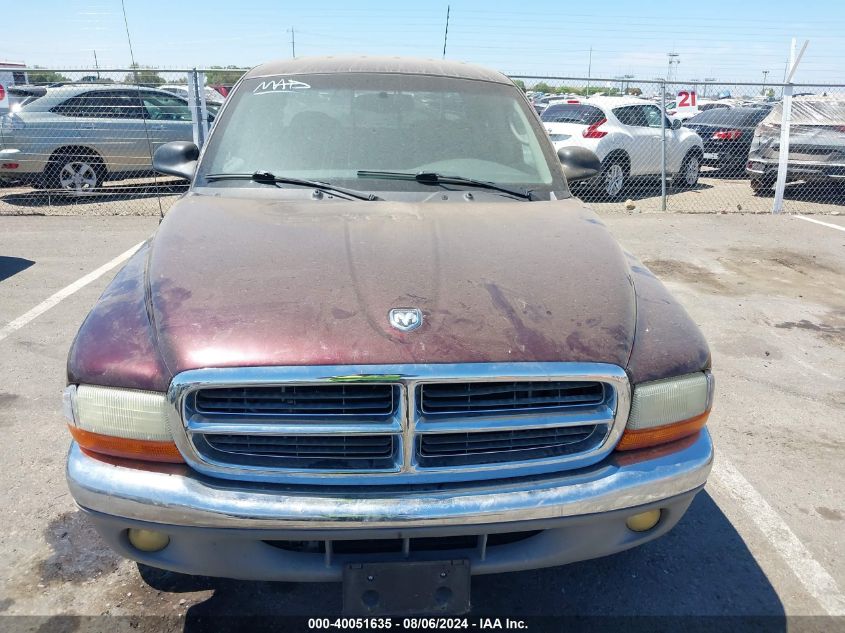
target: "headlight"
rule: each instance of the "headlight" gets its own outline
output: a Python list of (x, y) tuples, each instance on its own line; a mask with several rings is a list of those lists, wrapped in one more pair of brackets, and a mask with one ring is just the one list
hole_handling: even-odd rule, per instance
[(624, 433), (617, 447), (618, 450), (630, 450), (652, 446), (676, 440), (696, 433), (705, 425), (712, 405), (714, 382), (711, 372), (707, 371), (637, 385), (634, 390), (629, 419)]
[(64, 408), (72, 435), (82, 448), (92, 451), (116, 456), (157, 461), (179, 462), (183, 460), (173, 441), (168, 425), (168, 404), (164, 393), (83, 385), (66, 387), (64, 395)]

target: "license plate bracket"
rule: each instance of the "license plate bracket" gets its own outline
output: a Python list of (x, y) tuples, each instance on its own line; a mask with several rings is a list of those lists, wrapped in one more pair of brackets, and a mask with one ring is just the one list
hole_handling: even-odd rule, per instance
[(346, 616), (397, 616), (426, 614), (457, 615), (468, 612), (470, 607), (470, 562), (465, 559), (443, 561), (406, 561), (375, 563), (357, 563), (345, 565), (343, 575), (343, 609)]

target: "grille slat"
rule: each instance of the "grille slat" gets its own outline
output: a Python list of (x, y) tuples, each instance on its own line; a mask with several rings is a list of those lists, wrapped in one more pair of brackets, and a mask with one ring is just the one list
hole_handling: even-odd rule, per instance
[[(221, 412), (219, 409), (227, 409), (227, 413), (251, 412), (292, 414), (299, 413), (305, 414), (318, 413), (333, 413), (342, 410), (340, 414), (349, 413), (372, 413), (373, 404), (369, 402), (299, 402), (285, 406), (277, 401), (259, 402), (261, 401), (253, 400), (242, 404), (235, 401), (225, 401), (213, 405), (217, 408), (216, 412)], [(212, 408), (201, 404), (200, 410), (207, 413)]]
[(390, 457), (394, 450), (394, 436), (261, 436), (239, 435), (206, 435), (205, 440), (213, 449), (224, 453), (294, 458), (307, 458), (316, 457), (342, 460), (357, 459), (381, 459)]
[(265, 446), (283, 446), (287, 445), (301, 447), (319, 447), (333, 449), (379, 447), (384, 445), (385, 441), (381, 436), (369, 437), (364, 436), (353, 440), (353, 436), (328, 437), (318, 436), (273, 436), (269, 437), (249, 435), (216, 435), (213, 443), (217, 445), (241, 446), (247, 441), (249, 445), (258, 447)]
[(247, 414), (288, 416), (305, 415), (335, 416), (352, 415), (372, 415), (381, 416), (390, 415), (394, 409), (394, 387), (390, 385), (328, 385), (296, 385), (257, 387), (236, 387), (205, 389), (198, 390), (194, 397), (194, 407), (198, 413), (206, 415), (222, 414), (229, 415)]
[[(429, 390), (428, 396), (433, 398), (444, 397), (462, 396), (467, 394), (469, 389), (473, 395), (481, 395), (513, 392), (515, 389), (537, 393), (545, 391), (559, 391), (561, 383), (535, 382), (524, 382), (518, 383), (506, 382), (504, 383), (448, 383), (425, 385)], [(593, 387), (598, 383), (588, 382), (565, 382), (566, 390), (573, 390)]]
[(513, 431), (464, 433), (458, 434), (449, 433), (443, 434), (426, 434), (426, 441), (433, 445), (455, 443), (455, 435), (467, 436), (470, 441), (474, 438), (485, 441), (504, 441), (516, 437), (526, 441), (537, 440), (542, 440), (550, 438), (570, 436), (581, 436), (586, 428), (592, 429), (592, 427), (581, 426), (583, 427), (570, 427), (547, 429), (533, 429)]
[(595, 430), (594, 426), (574, 427), (546, 429), (541, 432), (520, 430), (500, 432), (455, 433), (445, 434), (427, 434), (422, 436), (420, 442), (420, 452), (423, 457), (438, 456), (456, 456), (490, 452), (521, 451), (564, 446), (586, 440)]
[(489, 383), (480, 382), (427, 384), (420, 387), (420, 406), (423, 413), (430, 414), (467, 413), (478, 413), (496, 411), (511, 411), (570, 407), (600, 404), (604, 398), (604, 388), (601, 382), (529, 381)]
[[(339, 401), (343, 402), (353, 400), (373, 400), (373, 394), (347, 394), (321, 393), (317, 392), (315, 393), (299, 393), (295, 394), (295, 401)], [(220, 394), (214, 392), (227, 390), (207, 390), (202, 393), (202, 398), (209, 401), (220, 400), (224, 401), (248, 399), (260, 401), (265, 400), (274, 401), (279, 400), (279, 395), (272, 393), (248, 393), (243, 396), (233, 396), (226, 393)]]

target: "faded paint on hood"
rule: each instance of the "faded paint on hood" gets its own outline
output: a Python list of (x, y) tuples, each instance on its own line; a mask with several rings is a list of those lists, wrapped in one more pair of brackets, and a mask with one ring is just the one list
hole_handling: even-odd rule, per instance
[[(523, 203), (498, 202), (484, 203), (313, 202), (232, 197), (191, 195), (174, 205), (154, 238), (148, 269), (152, 320), (164, 362), (173, 374), (192, 368), (235, 366), (523, 361), (586, 361), (626, 366), (633, 343), (636, 313), (629, 268), (622, 251), (595, 215), (575, 200)], [(405, 334), (389, 327), (388, 311), (396, 307), (417, 307), (425, 314), (423, 326)]]

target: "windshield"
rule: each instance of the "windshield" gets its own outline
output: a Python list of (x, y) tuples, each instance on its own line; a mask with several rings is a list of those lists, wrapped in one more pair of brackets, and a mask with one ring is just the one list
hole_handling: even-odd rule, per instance
[[(387, 190), (425, 190), (427, 185), (411, 180), (359, 180), (358, 171), (428, 172), (547, 190), (564, 188), (559, 168), (532, 111), (515, 87), (504, 84), (419, 75), (348, 73), (286, 77), (276, 76), (244, 81), (230, 99), (208, 144), (198, 171), (198, 182), (206, 185), (205, 174), (270, 172), (276, 175), (342, 184), (348, 187)], [(219, 180), (214, 186), (235, 186), (232, 181)], [(236, 186), (261, 186), (241, 181)]]
[(598, 108), (593, 106), (578, 104), (553, 104), (544, 111), (541, 118), (544, 122), (553, 123), (571, 123), (583, 125), (593, 125), (605, 118), (604, 113)]

